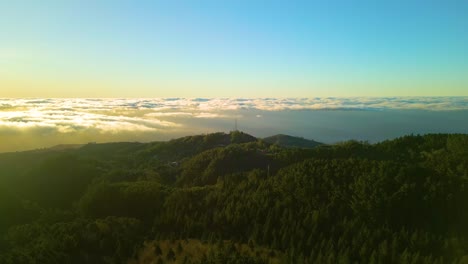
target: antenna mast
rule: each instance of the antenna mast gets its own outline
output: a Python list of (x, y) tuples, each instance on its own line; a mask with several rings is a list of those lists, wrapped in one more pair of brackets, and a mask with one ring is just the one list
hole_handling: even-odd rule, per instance
[(235, 120), (235, 130), (233, 131), (238, 131), (237, 124), (237, 117)]

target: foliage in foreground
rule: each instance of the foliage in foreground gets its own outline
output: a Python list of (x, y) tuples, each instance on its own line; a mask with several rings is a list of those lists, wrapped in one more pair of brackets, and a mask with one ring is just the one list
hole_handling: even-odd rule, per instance
[(136, 143), (94, 144), (77, 149), (0, 154), (0, 263), (265, 263), (464, 263), (468, 258), (468, 135), (441, 135), (408, 136), (375, 144), (352, 141), (310, 149), (284, 148), (261, 141), (240, 132), (229, 134), (219, 133), (146, 144)]

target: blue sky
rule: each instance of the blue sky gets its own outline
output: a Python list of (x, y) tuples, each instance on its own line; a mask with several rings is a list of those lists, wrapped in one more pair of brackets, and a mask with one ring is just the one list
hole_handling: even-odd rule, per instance
[(208, 1), (51, 1), (16, 0), (18, 1), (0, 1), (0, 97), (217, 97), (231, 96), (240, 97), (389, 96), (409, 96), (468, 95), (468, 1)]

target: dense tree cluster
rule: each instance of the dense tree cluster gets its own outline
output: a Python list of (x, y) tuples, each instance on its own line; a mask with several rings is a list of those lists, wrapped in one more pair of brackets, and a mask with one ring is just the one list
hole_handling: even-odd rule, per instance
[[(89, 144), (78, 149), (50, 150), (0, 154), (0, 258), (3, 263), (148, 263), (152, 260), (156, 263), (461, 263), (468, 260), (468, 135), (452, 134), (411, 135), (374, 144), (365, 142), (349, 141), (331, 145), (320, 145), (313, 148), (289, 148), (268, 143), (237, 131), (230, 134), (218, 133), (145, 144), (135, 143)], [(196, 257), (189, 250), (200, 240), (204, 254)]]

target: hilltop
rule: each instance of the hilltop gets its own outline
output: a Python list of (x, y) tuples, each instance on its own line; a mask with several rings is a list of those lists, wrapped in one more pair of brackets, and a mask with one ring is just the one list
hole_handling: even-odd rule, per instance
[(278, 135), (271, 136), (269, 137), (263, 138), (264, 141), (271, 144), (276, 144), (283, 147), (288, 147), (307, 148), (313, 148), (324, 144), (313, 140), (305, 139), (301, 137), (296, 137), (282, 134), (278, 134)]

